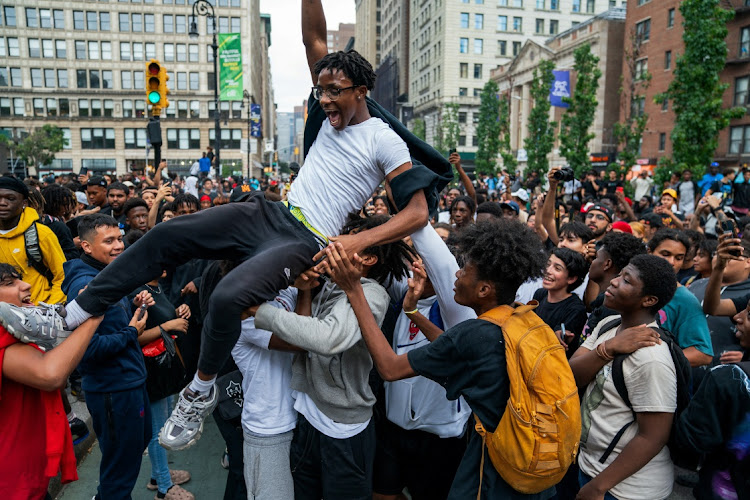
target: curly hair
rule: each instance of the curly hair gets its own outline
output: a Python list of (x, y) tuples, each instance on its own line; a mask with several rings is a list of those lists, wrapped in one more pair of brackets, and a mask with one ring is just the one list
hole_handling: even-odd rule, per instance
[[(400, 240), (395, 242), (367, 248), (361, 253), (377, 257), (377, 263), (368, 270), (367, 277), (376, 281), (385, 287), (389, 286), (394, 280), (398, 281), (409, 276), (410, 265), (417, 257), (413, 249)], [(356, 214), (350, 214), (347, 222), (342, 230), (342, 234), (350, 234), (374, 228), (386, 223), (391, 218), (386, 215), (379, 215), (363, 218)]]
[(477, 215), (485, 213), (498, 218), (503, 218), (503, 210), (499, 203), (493, 202), (483, 202), (477, 206), (476, 211)]
[(669, 302), (674, 296), (677, 286), (672, 266), (666, 260), (654, 255), (644, 254), (634, 256), (630, 261), (629, 264), (638, 271), (638, 277), (642, 283), (642, 296), (651, 295), (656, 296), (658, 300), (656, 304), (650, 308), (650, 313), (655, 314)]
[(552, 251), (552, 255), (554, 255), (564, 263), (569, 277), (576, 277), (576, 281), (573, 283), (568, 285), (566, 289), (569, 293), (574, 290), (583, 283), (589, 268), (589, 264), (588, 263), (581, 253), (567, 248), (556, 247)]
[(142, 198), (134, 197), (129, 199), (123, 204), (122, 213), (127, 217), (130, 210), (137, 207), (144, 207), (148, 213), (149, 210), (148, 205)]
[(341, 51), (329, 53), (318, 61), (314, 67), (314, 72), (317, 76), (324, 70), (339, 70), (356, 86), (365, 86), (369, 90), (373, 90), (376, 78), (376, 74), (371, 64), (355, 50), (351, 49), (347, 51)]
[(180, 193), (175, 195), (172, 204), (175, 210), (179, 209), (183, 205), (193, 206), (197, 211), (201, 210), (200, 202), (197, 197), (189, 193)]
[(663, 242), (667, 240), (672, 240), (682, 244), (685, 247), (686, 255), (690, 248), (690, 242), (687, 236), (683, 232), (668, 228), (664, 228), (657, 231), (648, 242), (648, 246), (649, 252), (653, 253), (659, 246)]
[(642, 240), (628, 233), (616, 232), (609, 232), (604, 237), (598, 247), (603, 249), (609, 256), (615, 269), (619, 272), (627, 265), (634, 256), (646, 253), (646, 248)]
[(454, 236), (452, 241), (456, 244), (464, 260), (476, 266), (479, 279), (494, 282), (497, 304), (513, 304), (518, 287), (528, 279), (541, 277), (547, 261), (547, 255), (537, 234), (524, 224), (512, 219), (493, 219), (468, 226)]
[(46, 213), (54, 217), (62, 217), (77, 207), (77, 200), (73, 192), (66, 187), (55, 184), (44, 187), (41, 192), (45, 202), (45, 209)]

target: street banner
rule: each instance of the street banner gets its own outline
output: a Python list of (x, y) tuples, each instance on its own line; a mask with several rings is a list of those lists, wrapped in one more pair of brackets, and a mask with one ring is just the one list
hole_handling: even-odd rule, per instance
[(552, 106), (567, 108), (569, 107), (569, 103), (563, 102), (563, 98), (570, 98), (570, 71), (558, 71), (553, 71), (554, 81), (550, 91), (550, 102)]
[(250, 106), (250, 135), (253, 137), (262, 137), (261, 122), (261, 105), (252, 103)]
[(240, 33), (218, 34), (218, 61), (220, 77), (219, 79), (220, 85), (220, 101), (241, 101), (243, 97), (243, 77), (241, 43)]

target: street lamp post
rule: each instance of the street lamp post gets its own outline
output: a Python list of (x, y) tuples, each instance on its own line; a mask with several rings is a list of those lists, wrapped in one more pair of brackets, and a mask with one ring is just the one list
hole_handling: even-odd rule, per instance
[(250, 142), (251, 140), (251, 105), (254, 99), (247, 90), (243, 90), (243, 103), (242, 105), (247, 107), (247, 141), (246, 145), (247, 149), (247, 153), (248, 177), (252, 177), (251, 152)]
[(197, 16), (204, 16), (212, 19), (213, 33), (212, 44), (214, 75), (214, 94), (215, 108), (214, 112), (215, 124), (215, 138), (214, 142), (216, 179), (218, 180), (221, 176), (220, 153), (221, 146), (220, 131), (219, 81), (218, 68), (218, 55), (217, 30), (216, 17), (213, 5), (206, 0), (196, 0), (193, 4), (189, 36), (195, 38), (199, 36), (197, 21)]

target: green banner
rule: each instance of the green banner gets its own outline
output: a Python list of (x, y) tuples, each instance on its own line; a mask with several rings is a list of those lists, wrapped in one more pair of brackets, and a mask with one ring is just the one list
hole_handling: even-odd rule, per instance
[(218, 34), (218, 56), (220, 92), (220, 101), (241, 101), (243, 97), (243, 74), (242, 63), (241, 40), (239, 32), (230, 34)]

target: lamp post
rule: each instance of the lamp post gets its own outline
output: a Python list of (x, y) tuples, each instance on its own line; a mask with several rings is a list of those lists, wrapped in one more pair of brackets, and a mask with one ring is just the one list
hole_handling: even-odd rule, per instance
[(247, 145), (246, 143), (247, 152), (248, 177), (252, 177), (251, 152), (251, 148), (250, 144), (251, 138), (251, 104), (254, 103), (254, 99), (247, 90), (243, 90), (243, 101), (241, 106), (247, 108)]
[(213, 33), (212, 44), (214, 75), (214, 94), (215, 108), (214, 112), (215, 124), (215, 138), (214, 142), (216, 179), (218, 180), (221, 176), (220, 151), (221, 147), (220, 130), (219, 82), (218, 67), (218, 55), (217, 30), (216, 17), (213, 5), (206, 0), (196, 0), (193, 4), (189, 35), (192, 38), (197, 38), (199, 35), (197, 23), (197, 16), (204, 16), (212, 19)]

